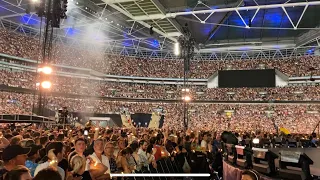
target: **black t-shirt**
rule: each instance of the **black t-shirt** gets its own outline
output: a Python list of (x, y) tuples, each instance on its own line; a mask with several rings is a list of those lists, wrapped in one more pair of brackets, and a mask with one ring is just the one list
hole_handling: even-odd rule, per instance
[(68, 166), (68, 161), (66, 159), (62, 159), (58, 164), (58, 166), (64, 170), (66, 173), (68, 169), (69, 164)]
[(74, 177), (82, 177), (82, 180), (92, 180), (91, 176), (89, 172), (90, 171), (85, 171), (82, 175), (76, 174), (75, 173)]
[(4, 169), (0, 169), (0, 180), (3, 180), (4, 179), (4, 175), (8, 172), (7, 170), (3, 168)]

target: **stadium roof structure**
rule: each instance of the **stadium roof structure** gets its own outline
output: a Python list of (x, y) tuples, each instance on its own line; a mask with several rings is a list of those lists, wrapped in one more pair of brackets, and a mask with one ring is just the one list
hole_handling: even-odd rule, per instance
[[(93, 48), (92, 44), (102, 46), (106, 52), (110, 52), (131, 55), (174, 58), (171, 53), (177, 38), (183, 34), (182, 28), (186, 23), (197, 44), (196, 52), (207, 59), (282, 57), (297, 55), (314, 54), (320, 45), (320, 0), (314, 0), (68, 0), (68, 6), (67, 19), (62, 21), (60, 29), (56, 30), (58, 41), (75, 46), (86, 45)], [(33, 3), (40, 0), (0, 0), (0, 26), (28, 35), (35, 37), (39, 36), (40, 27), (44, 26), (40, 19), (31, 8)], [(27, 7), (31, 10), (31, 14), (26, 14)]]

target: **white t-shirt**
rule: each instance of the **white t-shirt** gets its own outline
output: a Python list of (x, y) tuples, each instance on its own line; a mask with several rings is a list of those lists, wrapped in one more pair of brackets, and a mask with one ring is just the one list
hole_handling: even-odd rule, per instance
[[(49, 162), (44, 162), (46, 163), (39, 164), (36, 168), (34, 174), (35, 177), (38, 173), (38, 172), (49, 167)], [(57, 169), (62, 178), (62, 180), (66, 179), (65, 178), (65, 172), (62, 168), (58, 167), (57, 168)]]
[(201, 143), (201, 148), (205, 148), (206, 151), (208, 149), (207, 144), (208, 143), (204, 140), (202, 140)]
[(102, 163), (95, 153), (93, 153), (93, 154), (89, 156), (96, 162), (101, 163), (108, 168), (107, 173), (111, 174), (110, 173), (110, 168), (109, 159), (104, 155), (102, 155)]

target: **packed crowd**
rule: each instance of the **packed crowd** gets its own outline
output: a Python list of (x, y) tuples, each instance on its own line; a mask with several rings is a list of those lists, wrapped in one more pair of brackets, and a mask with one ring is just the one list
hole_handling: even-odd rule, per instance
[[(60, 44), (55, 44), (53, 50), (54, 63), (59, 64), (77, 67), (89, 68), (106, 74), (129, 76), (154, 77), (173, 78), (183, 78), (183, 60), (167, 60), (143, 59), (113, 55), (106, 55), (103, 51), (82, 49), (78, 49)], [(195, 60), (191, 62), (190, 69), (190, 78), (208, 78), (218, 70), (229, 69), (246, 69), (271, 68), (271, 69), (275, 68), (288, 75), (289, 76), (302, 76), (319, 75), (320, 73), (319, 68), (320, 60), (319, 56), (306, 56), (302, 57), (275, 60), (270, 59), (252, 60), (201, 61)], [(35, 60), (39, 58), (39, 44), (38, 39), (34, 39), (20, 35), (8, 32), (4, 29), (0, 29), (0, 53), (31, 59)]]
[[(68, 127), (66, 128), (50, 128), (29, 124), (3, 124), (0, 128), (1, 138), (0, 136), (1, 145), (0, 143), (1, 152), (0, 179), (5, 180), (78, 180), (95, 180), (118, 179), (109, 175), (113, 173), (123, 174), (134, 173), (142, 173), (159, 172), (161, 166), (164, 174), (163, 168), (170, 168), (169, 173), (174, 170), (181, 173), (191, 171), (190, 164), (186, 169), (187, 158), (187, 153), (192, 153), (192, 150), (200, 150), (204, 152), (211, 150), (213, 146), (210, 144), (213, 140), (203, 136), (198, 132), (187, 131), (183, 132), (173, 129), (153, 130), (145, 128), (134, 128), (130, 129), (118, 128), (101, 128), (88, 124), (83, 128)], [(187, 134), (188, 138), (183, 137)], [(217, 141), (221, 141), (218, 137)]]
[[(216, 169), (220, 175), (221, 168), (218, 168), (220, 162), (214, 160), (213, 156), (221, 156), (221, 142), (225, 140), (225, 136), (215, 129), (204, 131), (183, 130), (178, 128), (163, 128), (158, 130), (145, 128), (96, 127), (90, 121), (83, 127), (46, 127), (42, 125), (18, 123), (10, 124), (2, 124), (0, 128), (1, 135), (0, 140), (1, 157), (0, 158), (0, 180), (96, 180), (117, 179), (113, 174), (117, 173), (125, 176), (131, 173), (139, 174), (158, 173), (175, 173), (204, 172), (209, 173)], [(261, 146), (267, 145), (271, 146), (286, 146), (294, 140), (297, 147), (317, 147), (319, 142), (315, 133), (309, 134), (302, 134), (288, 135), (284, 134), (268, 133), (258, 130), (254, 131), (233, 132), (238, 144), (250, 147), (254, 146), (251, 141), (255, 138), (259, 138)]]
[[(257, 128), (264, 132), (275, 132), (278, 128), (282, 127), (286, 128), (293, 133), (303, 134), (312, 132), (314, 128), (320, 120), (319, 111), (319, 105), (278, 104), (196, 104), (190, 103), (188, 115), (190, 120), (189, 125), (193, 131), (198, 129), (205, 130), (209, 130), (214, 129), (218, 131), (226, 129), (241, 131), (255, 131)], [(47, 96), (45, 107), (53, 111), (62, 107), (67, 107), (70, 112), (85, 112), (92, 113), (113, 114), (120, 113), (122, 109), (127, 109), (128, 113), (141, 113), (152, 114), (158, 108), (163, 109), (164, 121), (163, 127), (183, 127), (183, 105), (179, 103), (159, 103), (136, 102), (114, 101), (109, 101), (98, 99), (82, 99), (59, 97)], [(30, 103), (34, 96), (29, 94), (21, 94), (17, 93), (1, 92), (2, 101), (1, 104), (1, 114), (5, 113), (14, 114), (20, 113), (25, 114), (31, 114), (33, 104)], [(34, 106), (37, 107), (36, 100)]]
[[(183, 95), (182, 91), (183, 87), (179, 85), (149, 84), (111, 82), (82, 78), (59, 76), (53, 76), (52, 80), (53, 84), (51, 91), (69, 94), (85, 95), (109, 97), (126, 98), (153, 99), (158, 99), (179, 100)], [(250, 101), (273, 100), (320, 100), (320, 90), (319, 86), (306, 86), (267, 88), (208, 88), (205, 86), (189, 86), (190, 91), (188, 94), (195, 100), (236, 101)], [(20, 87), (28, 89), (35, 89), (36, 76), (35, 73), (24, 71), (25, 72), (14, 71), (7, 69), (2, 69), (0, 72), (0, 85), (4, 85), (12, 87)]]

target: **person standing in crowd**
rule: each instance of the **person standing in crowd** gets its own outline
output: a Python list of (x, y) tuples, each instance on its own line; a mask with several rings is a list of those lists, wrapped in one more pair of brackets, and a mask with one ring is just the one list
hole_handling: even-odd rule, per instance
[(128, 147), (122, 150), (122, 151), (118, 153), (118, 156), (119, 162), (117, 162), (117, 166), (119, 171), (122, 173), (131, 173), (136, 169), (132, 166), (129, 166), (129, 163), (128, 163), (132, 157), (132, 152), (131, 148)]
[(110, 141), (111, 139), (111, 138), (113, 131), (109, 129), (107, 129), (104, 134), (104, 138), (106, 141)]
[(41, 148), (41, 146), (38, 146), (33, 144), (29, 147), (31, 147), (31, 151), (28, 153), (28, 157), (26, 161), (25, 165), (30, 171), (31, 176), (34, 177), (34, 172), (36, 168), (38, 165), (39, 164), (35, 162), (39, 159), (39, 151)]
[(69, 154), (68, 159), (69, 165), (70, 163), (70, 161), (72, 157), (78, 154), (79, 155), (85, 157), (83, 153), (84, 153), (86, 147), (85, 140), (83, 138), (79, 138), (75, 140), (75, 145), (74, 143), (75, 147), (74, 145), (75, 150)]
[(114, 154), (114, 146), (112, 142), (107, 142), (104, 149), (104, 153), (105, 155), (108, 159), (109, 160), (109, 164), (110, 168), (109, 168), (111, 173), (114, 173), (118, 171), (116, 160)]
[(89, 155), (90, 159), (91, 157), (93, 161), (100, 164), (101, 166), (99, 170), (100, 170), (100, 172), (106, 173), (110, 174), (110, 169), (109, 158), (108, 160), (107, 156), (103, 155), (103, 141), (102, 139), (98, 139), (94, 141), (94, 147), (93, 145), (94, 153), (91, 155)]
[[(38, 174), (32, 179), (35, 180), (63, 180), (61, 176), (58, 171), (55, 170), (51, 168), (47, 168), (45, 169), (44, 169), (38, 172)], [(80, 180), (80, 178), (78, 179), (70, 178), (67, 180)]]
[(311, 146), (314, 147), (318, 147), (318, 140), (316, 134), (317, 133), (312, 133)]
[(46, 146), (49, 140), (47, 136), (44, 136), (40, 137), (40, 144), (42, 147), (39, 151), (40, 158), (38, 159), (42, 159), (45, 155), (46, 156), (45, 146)]
[(20, 165), (23, 166), (24, 166), (26, 161), (27, 155), (30, 151), (32, 149), (28, 148), (24, 148), (19, 145), (9, 145), (3, 150), (2, 155), (2, 159), (4, 163), (3, 169), (0, 169), (0, 180), (3, 180), (5, 174), (10, 171), (14, 169), (15, 167)]
[(203, 133), (202, 138), (201, 145), (200, 146), (202, 151), (205, 152), (208, 150), (208, 146), (207, 139), (208, 141), (207, 133)]
[(158, 134), (157, 137), (151, 137), (150, 140), (150, 145), (152, 145), (155, 153), (154, 154), (155, 161), (159, 160), (161, 157), (161, 147), (158, 143)]
[(151, 168), (156, 169), (157, 167), (157, 166), (154, 154), (155, 154), (157, 150), (155, 148), (154, 149), (152, 144), (149, 144), (147, 148), (146, 153), (148, 160), (149, 163), (149, 167), (153, 167)]
[(117, 148), (115, 154), (116, 152), (116, 159), (118, 166), (120, 163), (122, 158), (121, 157), (121, 153), (123, 149), (124, 151), (125, 147), (126, 149), (125, 142), (123, 139), (119, 138), (118, 137), (117, 144)]
[(221, 136), (217, 134), (215, 139), (213, 140), (212, 145), (212, 151), (213, 153), (217, 153), (221, 147)]
[(191, 152), (191, 144), (190, 137), (191, 136), (187, 135), (184, 140), (184, 148), (185, 148), (187, 152)]
[(87, 180), (91, 180), (93, 179), (93, 175), (89, 172), (91, 171), (86, 171), (86, 167), (87, 165), (86, 160), (87, 159), (80, 155), (76, 155), (72, 157), (70, 161), (71, 168), (74, 169), (70, 172), (72, 173), (72, 177), (80, 177), (80, 179)]
[(128, 164), (129, 162), (129, 166), (133, 166), (135, 167), (135, 171), (138, 172), (142, 171), (141, 170), (142, 165), (141, 163), (140, 156), (138, 154), (139, 146), (138, 142), (135, 141), (131, 143), (130, 146), (130, 147), (132, 151), (132, 157), (130, 157), (130, 161), (132, 158), (131, 165), (129, 160)]
[(23, 166), (19, 165), (20, 166), (17, 166), (6, 174), (4, 180), (32, 180), (32, 178), (30, 174), (29, 169)]
[(142, 166), (141, 169), (143, 171), (149, 171), (149, 163), (148, 158), (146, 152), (148, 145), (148, 144), (145, 140), (141, 140), (139, 143), (139, 147), (138, 154), (140, 158), (140, 162)]
[(59, 142), (50, 142), (46, 148), (47, 160), (47, 161), (43, 163), (38, 165), (36, 169), (35, 168), (34, 176), (37, 176), (38, 172), (49, 167), (50, 167), (57, 170), (61, 176), (63, 180), (65, 179), (65, 172), (62, 168), (58, 166), (58, 164), (63, 158), (65, 149), (63, 143)]
[(8, 139), (6, 139), (3, 135), (1, 131), (0, 134), (0, 149), (4, 149), (5, 148), (9, 145), (10, 145), (10, 143)]

